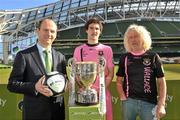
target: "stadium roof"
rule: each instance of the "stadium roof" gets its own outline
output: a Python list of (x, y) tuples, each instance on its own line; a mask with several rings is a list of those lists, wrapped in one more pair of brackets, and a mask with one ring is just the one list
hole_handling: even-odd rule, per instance
[(41, 6), (33, 8), (20, 10), (0, 10), (0, 35), (8, 36), (7, 41), (9, 42), (22, 39), (22, 38), (31, 37), (35, 35), (34, 31), (36, 28), (36, 24), (41, 20), (45, 18), (52, 18), (57, 24), (60, 31), (69, 29), (82, 26), (89, 18), (95, 16), (99, 18), (106, 23), (110, 23), (118, 21), (127, 20), (131, 20), (135, 19), (138, 20), (145, 19), (149, 19), (175, 21), (180, 21), (180, 0), (155, 0), (157, 1), (151, 0), (60, 0), (54, 3)]

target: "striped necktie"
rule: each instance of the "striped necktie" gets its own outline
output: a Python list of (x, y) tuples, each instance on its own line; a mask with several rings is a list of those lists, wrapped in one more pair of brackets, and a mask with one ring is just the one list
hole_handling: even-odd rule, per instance
[(45, 50), (43, 51), (44, 55), (45, 64), (46, 72), (49, 73), (51, 72), (52, 65), (51, 60), (50, 58), (51, 54), (49, 50)]

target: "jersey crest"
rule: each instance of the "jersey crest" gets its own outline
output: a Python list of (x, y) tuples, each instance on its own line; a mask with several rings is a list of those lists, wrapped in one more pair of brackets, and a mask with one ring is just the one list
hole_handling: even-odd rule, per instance
[(143, 59), (143, 63), (146, 67), (147, 66), (151, 65), (151, 59), (147, 58), (146, 58)]

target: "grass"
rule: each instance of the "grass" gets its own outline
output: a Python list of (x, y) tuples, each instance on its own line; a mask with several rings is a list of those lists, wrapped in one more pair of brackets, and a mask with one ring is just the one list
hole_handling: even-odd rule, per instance
[[(164, 67), (166, 80), (180, 80), (179, 76), (180, 70), (180, 64), (164, 64)], [(8, 78), (10, 74), (11, 70), (11, 68), (6, 68), (8, 69), (0, 69), (0, 84), (7, 84)], [(116, 74), (118, 68), (119, 67), (115, 66), (115, 70), (114, 74)], [(115, 77), (114, 76), (113, 82), (117, 81), (116, 80), (116, 75), (114, 75)]]
[(180, 80), (180, 75), (179, 77), (180, 71), (180, 64), (166, 64), (164, 65), (165, 73), (166, 80)]
[(3, 67), (10, 67), (10, 65), (0, 64), (0, 68)]

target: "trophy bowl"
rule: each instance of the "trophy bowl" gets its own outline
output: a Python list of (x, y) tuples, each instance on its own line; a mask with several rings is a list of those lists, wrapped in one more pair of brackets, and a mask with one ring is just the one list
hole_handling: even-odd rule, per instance
[(84, 89), (79, 89), (77, 93), (76, 94), (76, 100), (75, 100), (77, 104), (86, 105), (90, 105), (99, 103), (98, 102), (97, 91), (93, 89), (91, 89), (91, 85), (95, 82), (97, 74), (97, 69), (98, 67), (96, 62), (89, 61), (87, 62), (76, 62), (75, 65), (75, 70), (76, 82), (80, 82), (83, 85)]

